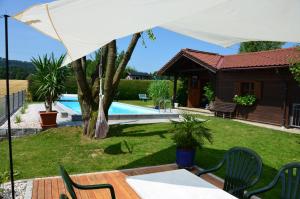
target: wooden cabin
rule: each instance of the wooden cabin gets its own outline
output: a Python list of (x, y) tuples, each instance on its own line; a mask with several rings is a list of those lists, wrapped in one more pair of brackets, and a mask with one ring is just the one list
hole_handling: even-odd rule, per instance
[[(300, 60), (300, 50), (296, 48), (288, 48), (274, 50), (232, 55), (222, 55), (189, 49), (182, 50), (160, 69), (159, 74), (162, 75), (174, 76), (174, 87), (176, 88), (178, 76), (184, 76), (188, 78), (188, 93), (187, 106), (195, 108), (203, 108), (207, 103), (203, 94), (203, 88), (208, 82), (212, 83), (215, 93), (215, 103), (233, 103), (233, 97), (236, 95), (244, 95), (248, 94), (255, 95), (257, 100), (254, 106), (241, 106), (237, 105), (234, 111), (234, 117), (240, 119), (271, 124), (289, 127), (300, 127), (300, 86), (294, 79), (289, 70), (292, 62)], [(176, 97), (174, 97), (173, 101), (176, 101)]]

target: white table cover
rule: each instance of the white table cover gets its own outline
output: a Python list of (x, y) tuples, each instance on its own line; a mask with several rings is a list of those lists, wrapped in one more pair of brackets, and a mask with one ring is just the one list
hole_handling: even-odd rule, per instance
[(235, 199), (237, 198), (211, 184), (199, 177), (191, 173), (184, 169), (155, 173), (135, 176), (126, 177), (127, 182), (142, 199)]

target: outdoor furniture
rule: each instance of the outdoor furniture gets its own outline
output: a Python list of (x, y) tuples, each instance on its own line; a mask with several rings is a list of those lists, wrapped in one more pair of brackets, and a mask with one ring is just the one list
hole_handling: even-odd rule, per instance
[(210, 110), (215, 112), (215, 116), (222, 116), (223, 118), (227, 117), (232, 118), (232, 114), (233, 114), (236, 108), (236, 104), (234, 103), (225, 102), (217, 101), (218, 102), (214, 102), (213, 106), (214, 107)]
[[(108, 189), (110, 190), (111, 198), (114, 199), (116, 198), (115, 195), (114, 189), (112, 185), (108, 184), (87, 185), (81, 185), (73, 182), (72, 180), (65, 169), (64, 168), (64, 167), (60, 165), (60, 173), (62, 177), (68, 191), (72, 199), (77, 199), (77, 197), (74, 190), (74, 187), (78, 189), (84, 190), (99, 189)], [(59, 197), (62, 199), (66, 198), (66, 196), (62, 195)]]
[(245, 198), (251, 199), (251, 196), (266, 192), (274, 188), (277, 184), (280, 179), (281, 181), (281, 194), (280, 198), (283, 199), (299, 199), (300, 197), (300, 162), (293, 162), (295, 163), (290, 163), (283, 166), (270, 184), (264, 187), (247, 193)]
[(127, 183), (131, 186), (136, 193), (143, 199), (207, 199), (237, 199), (235, 196), (231, 195), (223, 190), (198, 177), (192, 173), (184, 169), (175, 170), (155, 173), (148, 174), (135, 176), (131, 176), (126, 178)]
[(261, 176), (262, 168), (262, 161), (259, 155), (255, 152), (249, 149), (241, 147), (234, 147), (225, 153), (223, 160), (216, 166), (214, 168), (202, 171), (196, 174), (199, 176), (219, 170), (225, 163), (226, 167), (225, 176), (223, 191), (224, 190), (233, 195), (239, 198), (243, 198), (245, 190), (251, 187), (257, 183)]
[(146, 94), (138, 94), (139, 98), (139, 100), (147, 101), (149, 99)]

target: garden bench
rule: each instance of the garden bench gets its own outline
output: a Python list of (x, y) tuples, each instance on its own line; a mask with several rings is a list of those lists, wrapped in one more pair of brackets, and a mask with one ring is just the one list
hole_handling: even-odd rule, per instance
[(232, 115), (235, 111), (236, 107), (236, 103), (224, 102), (217, 101), (219, 102), (214, 102), (213, 107), (212, 106), (211, 111), (214, 111), (215, 116), (220, 116), (220, 113), (222, 117), (225, 118), (227, 114), (230, 117), (228, 118), (232, 118)]
[(149, 99), (146, 94), (138, 94), (139, 98), (139, 100), (147, 101)]

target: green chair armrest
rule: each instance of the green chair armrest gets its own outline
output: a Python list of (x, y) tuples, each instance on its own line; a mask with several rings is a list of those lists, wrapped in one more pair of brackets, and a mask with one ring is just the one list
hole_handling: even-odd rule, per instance
[(205, 170), (197, 172), (196, 174), (197, 176), (201, 176), (201, 175), (214, 172), (218, 170), (222, 167), (224, 163), (224, 158), (218, 165), (210, 169)]
[(78, 189), (84, 190), (99, 189), (109, 189), (110, 191), (110, 192), (112, 199), (113, 199), (117, 198), (115, 196), (115, 192), (113, 186), (110, 184), (104, 184), (88, 185), (82, 185), (74, 183), (73, 185)]

